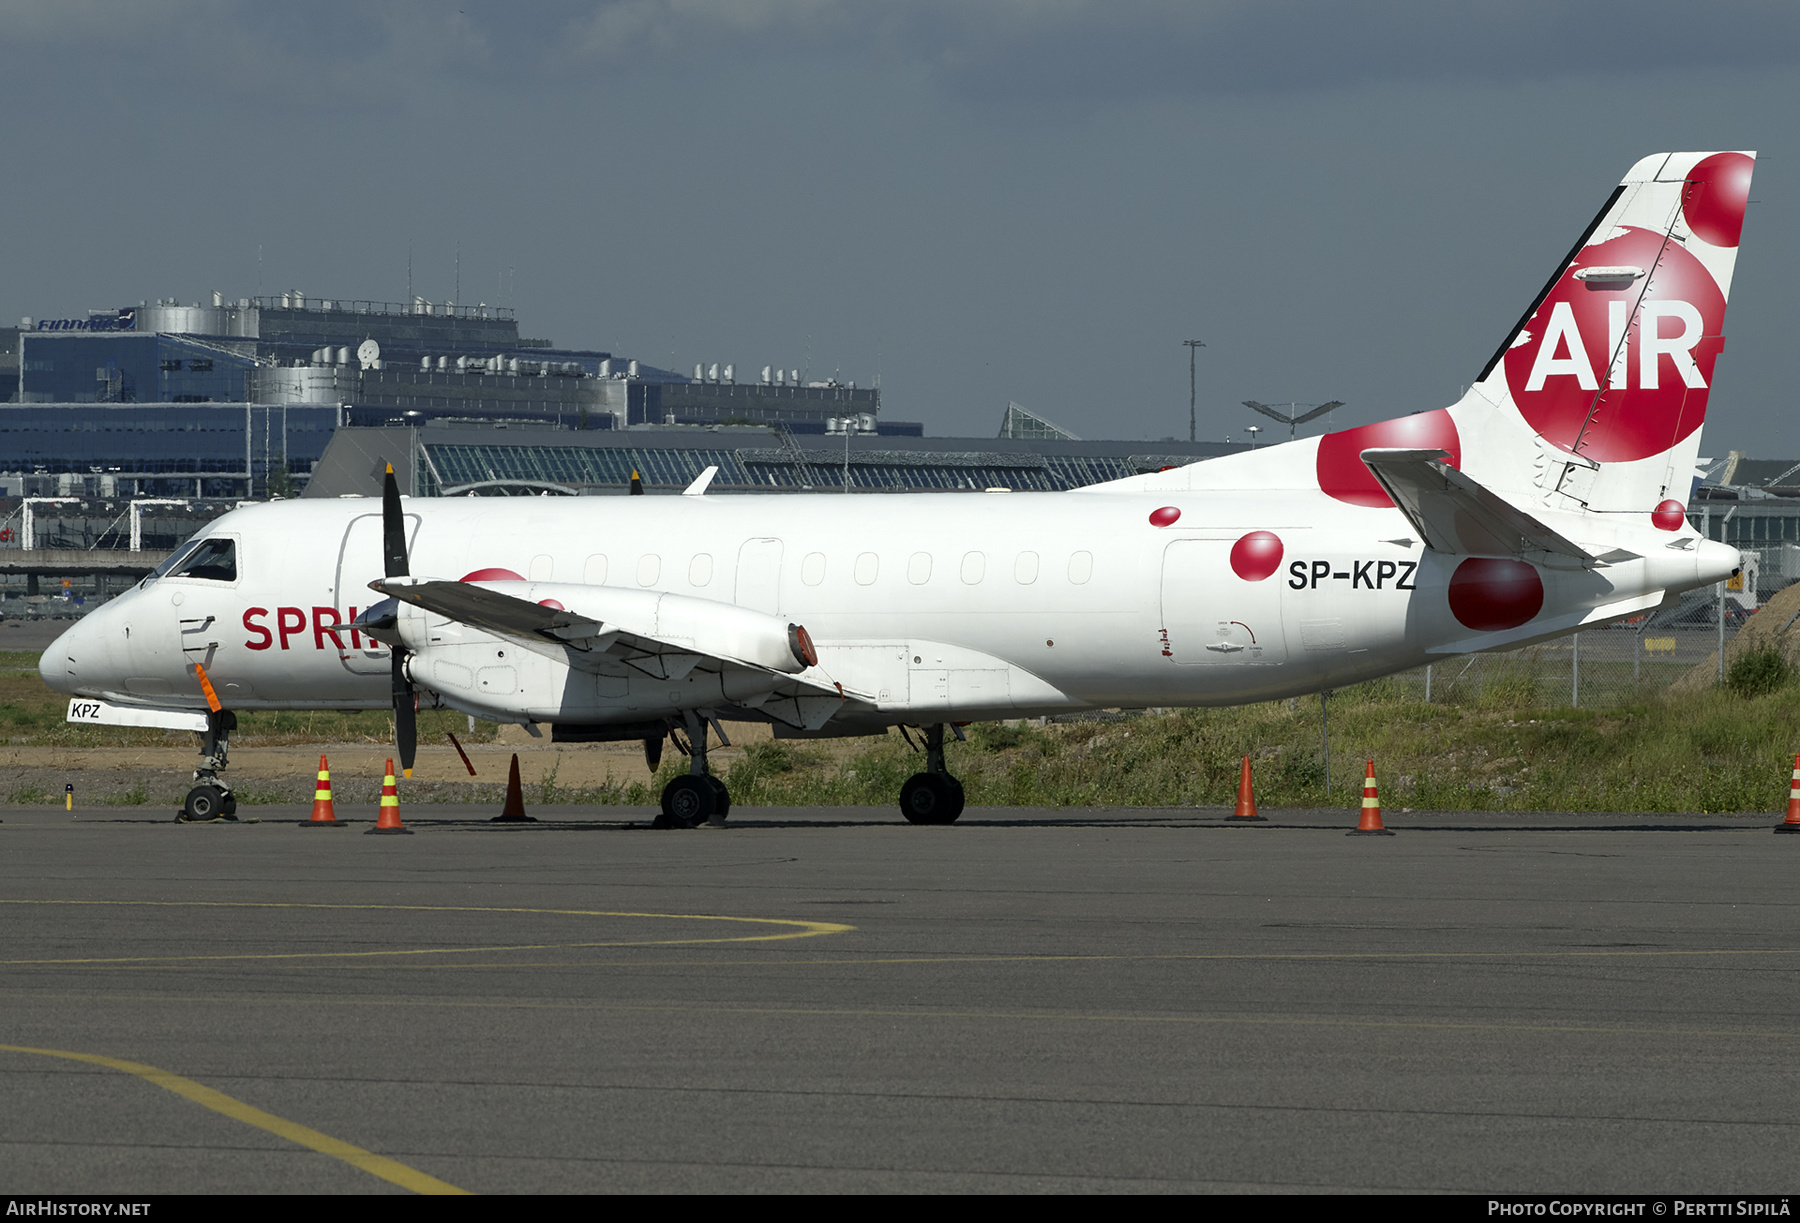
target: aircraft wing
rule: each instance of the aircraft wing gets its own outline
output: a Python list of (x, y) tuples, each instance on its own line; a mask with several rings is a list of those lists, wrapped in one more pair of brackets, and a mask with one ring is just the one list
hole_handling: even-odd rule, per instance
[(1522, 557), (1528, 553), (1563, 555), (1584, 564), (1608, 563), (1629, 558), (1632, 554), (1615, 552), (1599, 558), (1447, 464), (1448, 453), (1440, 449), (1377, 449), (1362, 450), (1360, 457), (1394, 503), (1419, 532), (1427, 548), (1443, 553)]
[(814, 728), (856, 697), (817, 672), (810, 676), (789, 673), (720, 652), (698, 648), (693, 640), (664, 638), (467, 582), (411, 578), (371, 581), (371, 589), (534, 650), (564, 657), (573, 669), (617, 676), (635, 671), (655, 679), (680, 681), (696, 670), (721, 673), (724, 691), (739, 705), (764, 712), (782, 721)]

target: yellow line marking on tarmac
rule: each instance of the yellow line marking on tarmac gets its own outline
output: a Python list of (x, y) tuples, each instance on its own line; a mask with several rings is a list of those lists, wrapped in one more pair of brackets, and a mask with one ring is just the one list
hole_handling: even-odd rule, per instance
[(0, 1044), (0, 1051), (30, 1054), (89, 1063), (130, 1074), (223, 1115), (350, 1164), (377, 1177), (421, 1195), (466, 1195), (470, 1193), (401, 1163), (266, 1112), (192, 1080), (150, 1065), (86, 1053)]
[(305, 902), (52, 900), (6, 899), (0, 904), (177, 908), (289, 909), (445, 913), (513, 914), (734, 923), (795, 928), (778, 933), (700, 938), (395, 949), (346, 952), (235, 953), (231, 954), (29, 959), (0, 959), (0, 966), (158, 963), (316, 959), (360, 959), (538, 950), (542, 951), (615, 947), (692, 945), (781, 941), (852, 931), (854, 926), (821, 921), (696, 914), (680, 914), (513, 907), (311, 903)]

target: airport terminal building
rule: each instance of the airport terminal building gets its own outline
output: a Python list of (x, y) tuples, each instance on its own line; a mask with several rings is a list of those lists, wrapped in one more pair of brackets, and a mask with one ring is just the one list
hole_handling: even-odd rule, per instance
[(0, 330), (0, 390), (0, 494), (255, 497), (305, 483), (336, 429), (439, 422), (504, 423), (585, 433), (653, 426), (755, 425), (790, 433), (823, 435), (833, 419), (869, 418), (877, 434), (919, 434), (920, 427), (881, 422), (879, 390), (805, 378), (799, 370), (764, 366), (757, 381), (739, 381), (731, 363), (696, 365), (692, 377), (607, 352), (556, 348), (547, 340), (522, 337), (511, 310), (483, 305), (324, 299), (292, 294), (183, 305), (168, 299), (69, 319), (21, 319), (19, 327)]

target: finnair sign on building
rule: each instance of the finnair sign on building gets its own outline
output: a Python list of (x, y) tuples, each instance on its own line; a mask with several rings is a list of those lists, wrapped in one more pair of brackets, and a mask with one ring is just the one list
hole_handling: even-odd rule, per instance
[(93, 314), (83, 319), (38, 319), (29, 329), (36, 331), (74, 331), (97, 332), (131, 331), (135, 329), (135, 310), (126, 309), (110, 314)]

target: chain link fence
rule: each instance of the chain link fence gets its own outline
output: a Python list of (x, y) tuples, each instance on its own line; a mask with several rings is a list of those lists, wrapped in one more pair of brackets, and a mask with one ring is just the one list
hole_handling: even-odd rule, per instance
[(1723, 603), (1723, 627), (1717, 586), (1686, 594), (1679, 604), (1628, 622), (1587, 630), (1553, 641), (1512, 650), (1452, 657), (1378, 682), (1397, 685), (1407, 698), (1441, 703), (1534, 705), (1544, 707), (1608, 708), (1632, 704), (1660, 693), (1704, 664), (1717, 669), (1722, 646), (1729, 664), (1729, 645), (1752, 614), (1730, 599)]

